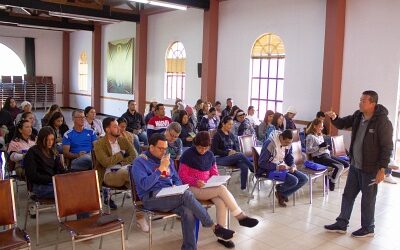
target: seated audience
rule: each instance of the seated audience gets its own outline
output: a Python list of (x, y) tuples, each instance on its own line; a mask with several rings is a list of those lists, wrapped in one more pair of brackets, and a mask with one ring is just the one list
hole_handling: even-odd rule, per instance
[(284, 122), (283, 120), (284, 129), (296, 129), (296, 126), (293, 120), (297, 112), (295, 108), (293, 106), (289, 106), (289, 107), (285, 115), (284, 116)]
[(150, 103), (149, 106), (149, 112), (150, 113), (146, 114), (145, 119), (145, 124), (148, 124), (149, 120), (155, 115), (155, 109), (157, 104), (158, 103), (154, 101)]
[[(176, 121), (177, 115), (179, 110), (183, 110), (184, 108), (184, 105), (182, 99), (178, 98), (176, 98), (175, 103), (175, 104), (172, 109), (171, 112), (171, 119), (174, 121)], [(182, 108), (183, 106), (183, 109)], [(179, 109), (180, 108), (182, 109)]]
[(62, 154), (62, 139), (64, 135), (69, 129), (68, 125), (65, 122), (65, 121), (64, 117), (62, 113), (57, 111), (58, 112), (54, 112), (52, 116), (51, 116), (47, 125), (54, 129), (53, 130), (55, 134), (55, 141), (58, 152)]
[(250, 135), (255, 135), (255, 131), (249, 120), (246, 117), (245, 119), (245, 114), (242, 110), (238, 110), (234, 119), (233, 133), (235, 136)]
[(15, 129), (14, 122), (12, 117), (8, 111), (3, 108), (0, 107), (0, 127), (2, 130), (2, 135), (4, 142), (4, 143), (8, 143), (11, 139), (13, 136)]
[(168, 148), (167, 153), (170, 154), (170, 158), (174, 160), (179, 160), (179, 159), (182, 154), (183, 150), (183, 146), (182, 141), (179, 137), (179, 136), (181, 132), (181, 128), (180, 124), (176, 122), (172, 122), (167, 128), (165, 132), (164, 133), (168, 143)]
[(250, 169), (253, 173), (254, 169), (253, 165), (246, 156), (242, 153), (240, 151), (237, 139), (235, 135), (230, 132), (232, 128), (233, 124), (233, 119), (229, 116), (225, 116), (222, 120), (217, 131), (214, 136), (212, 140), (212, 145), (211, 147), (212, 151), (216, 157), (216, 164), (224, 166), (234, 166), (240, 169), (241, 173), (241, 195), (248, 196), (248, 192), (246, 190), (248, 173)]
[(32, 126), (34, 125), (32, 124), (35, 124), (36, 118), (32, 112), (23, 112), (21, 116), (21, 120), (27, 120), (31, 123), (32, 129), (32, 134), (36, 137), (38, 134), (38, 130)]
[(258, 140), (263, 141), (266, 136), (267, 129), (270, 124), (271, 124), (273, 119), (274, 111), (270, 110), (267, 110), (266, 112), (263, 120), (258, 127), (257, 136)]
[(138, 136), (126, 130), (127, 126), (127, 122), (125, 118), (121, 117), (117, 119), (118, 125), (120, 129), (121, 136), (126, 138), (134, 147), (137, 153), (141, 153), (141, 148), (139, 138)]
[(196, 129), (197, 122), (197, 118), (195, 113), (193, 109), (193, 108), (188, 105), (186, 105), (185, 110), (187, 113), (189, 118), (189, 122), (192, 124), (195, 129)]
[[(325, 125), (324, 123), (325, 119), (325, 113), (321, 111), (318, 111), (316, 115), (316, 119), (318, 119), (322, 121), (324, 125), (323, 124), (322, 134), (325, 135), (329, 135), (329, 133), (328, 129)], [(310, 130), (311, 124), (312, 126), (313, 121), (311, 121), (308, 125), (307, 123), (306, 132)]]
[(19, 113), (21, 113), (21, 109), (18, 108), (15, 99), (12, 97), (8, 97), (5, 101), (3, 108), (4, 110), (9, 112), (11, 116), (13, 121), (14, 121)]
[[(218, 175), (218, 170), (214, 156), (210, 150), (211, 141), (209, 133), (205, 131), (202, 131), (197, 134), (193, 141), (194, 145), (184, 152), (180, 160), (179, 175), (184, 184), (189, 184), (190, 190), (194, 195), (196, 199), (205, 201), (210, 200), (216, 205), (216, 211), (217, 223), (225, 227), (227, 226), (227, 209), (236, 218), (241, 226), (252, 227), (256, 226), (258, 224), (258, 220), (247, 216), (238, 205), (235, 199), (228, 189), (223, 185), (216, 187), (203, 188), (206, 182), (214, 175)], [(231, 240), (227, 241), (218, 239), (217, 241), (228, 248), (233, 248), (234, 244)]]
[(282, 114), (278, 112), (277, 112), (273, 114), (273, 116), (271, 124), (269, 124), (266, 130), (266, 132), (265, 136), (264, 141), (268, 139), (270, 135), (273, 132), (277, 130), (282, 132), (284, 130), (284, 126), (283, 124), (284, 118)]
[(85, 118), (84, 121), (84, 127), (87, 129), (92, 129), (95, 133), (97, 137), (98, 138), (104, 135), (104, 131), (102, 126), (102, 122), (98, 119), (96, 119), (96, 111), (93, 106), (89, 106), (85, 108), (84, 113)]
[(195, 110), (196, 112), (197, 117), (199, 113), (202, 109), (203, 110), (204, 101), (202, 99), (198, 99), (196, 102), (195, 106), (194, 107)]
[(172, 121), (169, 117), (165, 116), (165, 108), (163, 104), (160, 103), (156, 105), (155, 114), (155, 116), (150, 119), (147, 125), (147, 129), (148, 139), (154, 133), (163, 133)]
[(221, 119), (230, 114), (233, 106), (233, 99), (231, 98), (227, 98), (226, 103), (226, 108), (222, 111), (221, 118)]
[(288, 202), (288, 197), (307, 183), (309, 177), (297, 170), (292, 153), (292, 149), (291, 144), (293, 139), (292, 130), (286, 130), (284, 131), (274, 131), (268, 139), (263, 144), (259, 159), (259, 168), (256, 174), (258, 176), (264, 176), (268, 177), (269, 173), (276, 170), (281, 171), (287, 171), (286, 178), (283, 184), (277, 185), (275, 194), (281, 207), (286, 207), (286, 202)]
[(15, 168), (16, 174), (22, 178), (25, 177), (25, 171), (23, 165), (23, 160), (29, 148), (35, 145), (36, 136), (32, 135), (32, 126), (30, 121), (26, 120), (22, 120), (17, 123), (15, 130), (14, 136), (9, 145), (7, 150), (8, 156), (11, 161), (15, 162)]
[(205, 209), (194, 196), (192, 192), (187, 189), (183, 194), (159, 198), (155, 196), (163, 187), (170, 187), (174, 185), (183, 185), (177, 174), (172, 160), (165, 153), (168, 148), (167, 140), (163, 134), (156, 133), (149, 137), (149, 150), (135, 159), (133, 163), (131, 175), (134, 180), (138, 196), (142, 200), (144, 208), (148, 210), (153, 210), (165, 212), (172, 212), (181, 216), (183, 240), (181, 249), (197, 249), (196, 230), (196, 219), (200, 220), (204, 227), (212, 228), (216, 236), (225, 240), (229, 240), (233, 237), (234, 231), (225, 228), (221, 225), (215, 224)]
[(56, 104), (53, 104), (46, 113), (42, 119), (41, 122), (42, 127), (44, 126), (48, 126), (49, 122), (50, 119), (52, 115), (56, 112), (61, 112), (61, 111), (60, 107)]
[(329, 176), (329, 187), (330, 191), (334, 191), (335, 185), (339, 179), (344, 169), (350, 167), (350, 163), (337, 157), (331, 155), (329, 150), (330, 146), (324, 141), (324, 137), (322, 132), (323, 128), (323, 122), (319, 119), (314, 119), (311, 125), (307, 131), (306, 144), (306, 153), (311, 155), (313, 161), (319, 164), (327, 166), (334, 168), (333, 169)]
[(261, 122), (260, 121), (256, 115), (255, 114), (255, 110), (254, 106), (249, 106), (248, 109), (248, 113), (246, 117), (250, 122), (250, 123), (254, 129), (259, 126)]
[(45, 125), (39, 132), (37, 139), (37, 144), (31, 147), (26, 154), (24, 161), (26, 176), (32, 186), (32, 192), (39, 198), (54, 198), (54, 192), (52, 178), (55, 175), (64, 173), (65, 171), (61, 158), (57, 151), (54, 134), (56, 134), (51, 127)]
[(232, 108), (230, 114), (229, 112), (229, 116), (233, 119), (236, 117), (236, 113), (241, 109), (237, 106), (235, 104)]
[(214, 105), (215, 111), (216, 109), (216, 114), (219, 120), (221, 120), (222, 116), (222, 105), (220, 101), (216, 101)]
[(128, 131), (138, 136), (140, 142), (141, 141), (144, 145), (148, 145), (146, 129), (146, 123), (145, 123), (143, 115), (139, 113), (136, 109), (136, 101), (134, 100), (129, 100), (128, 103), (128, 108), (126, 112), (122, 115), (122, 118), (126, 119), (127, 123), (127, 127)]
[(71, 160), (71, 169), (75, 171), (90, 170), (92, 166), (91, 152), (93, 148), (93, 142), (97, 140), (96, 134), (94, 130), (85, 128), (84, 123), (85, 116), (83, 110), (74, 110), (72, 113), (73, 124), (73, 128), (65, 132), (62, 140), (63, 150), (63, 154), (65, 158)]
[(200, 131), (207, 131), (211, 129), (215, 129), (218, 128), (219, 122), (219, 120), (216, 114), (216, 111), (214, 107), (211, 107), (209, 110), (207, 115), (203, 116), (200, 122), (198, 129)]
[(16, 117), (14, 123), (15, 121), (15, 124), (19, 122), (22, 118), (23, 113), (30, 112), (33, 114), (34, 118), (34, 122), (32, 128), (35, 128), (38, 132), (40, 129), (40, 125), (36, 116), (32, 111), (32, 104), (30, 102), (26, 101), (25, 101), (21, 103), (21, 107), (22, 111)]
[(193, 124), (189, 122), (189, 118), (187, 112), (184, 110), (180, 110), (179, 115), (177, 122), (181, 125), (181, 132), (179, 136), (179, 137), (182, 141), (183, 145), (183, 147), (190, 147), (192, 146), (192, 142), (195, 134), (195, 132)]

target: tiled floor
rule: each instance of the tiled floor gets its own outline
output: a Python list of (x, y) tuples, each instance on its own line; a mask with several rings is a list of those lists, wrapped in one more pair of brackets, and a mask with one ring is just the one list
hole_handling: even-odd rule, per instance
[[(231, 219), (231, 228), (236, 231), (234, 240), (237, 250), (280, 249), (294, 250), (317, 249), (325, 250), (366, 249), (381, 250), (400, 249), (400, 239), (399, 235), (400, 229), (400, 184), (396, 185), (384, 183), (379, 185), (379, 191), (376, 204), (376, 234), (374, 238), (355, 239), (349, 234), (360, 227), (360, 195), (355, 203), (348, 233), (344, 235), (326, 232), (323, 228), (324, 224), (333, 223), (340, 210), (342, 188), (329, 193), (327, 197), (322, 196), (321, 180), (317, 180), (313, 193), (314, 197), (312, 206), (308, 202), (308, 187), (306, 186), (300, 191), (296, 201), (296, 206), (293, 206), (291, 200), (286, 208), (277, 207), (276, 211), (272, 214), (272, 200), (267, 197), (271, 186), (267, 183), (261, 186), (261, 192), (255, 191), (255, 198), (247, 205), (247, 199), (238, 195), (238, 177), (236, 174), (228, 187), (237, 199), (241, 207), (247, 214), (254, 216), (260, 220), (259, 226), (250, 229), (239, 226), (235, 219)], [(27, 231), (31, 236), (33, 249), (55, 249), (57, 222), (54, 210), (40, 214), (40, 229), (41, 241), (40, 245), (36, 247), (35, 226), (35, 219), (28, 219)], [(159, 221), (153, 223), (153, 249), (160, 250), (180, 249), (182, 236), (179, 222), (175, 223), (175, 228), (163, 231), (163, 222)], [(148, 245), (148, 235), (141, 232), (134, 227), (126, 242), (126, 249), (135, 250), (146, 250)], [(209, 229), (201, 228), (199, 236), (198, 249), (205, 250), (226, 249), (217, 243), (214, 235)], [(118, 214), (125, 222), (125, 227), (128, 228), (133, 204), (127, 199), (123, 208), (119, 207), (114, 213)], [(120, 236), (116, 234), (104, 237), (103, 250), (120, 249)], [(20, 191), (18, 225), (23, 226), (26, 203), (26, 192), (23, 187)], [(76, 249), (98, 249), (100, 240), (96, 239), (85, 243), (79, 243)], [(71, 243), (65, 230), (61, 235), (59, 249), (71, 249)], [(117, 205), (121, 206), (122, 196), (116, 198)], [(215, 209), (211, 208), (209, 212), (215, 219)], [(345, 181), (340, 184), (344, 187)], [(70, 112), (65, 116), (70, 117)]]

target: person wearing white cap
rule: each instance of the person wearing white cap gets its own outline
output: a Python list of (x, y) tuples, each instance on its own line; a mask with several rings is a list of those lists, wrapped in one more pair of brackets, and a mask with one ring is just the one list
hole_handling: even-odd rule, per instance
[(296, 129), (296, 126), (293, 120), (293, 119), (297, 113), (296, 109), (292, 106), (289, 106), (285, 115), (284, 116), (284, 129)]
[(32, 104), (28, 101), (23, 101), (21, 104), (21, 106), (22, 112), (17, 115), (15, 120), (15, 124), (17, 124), (21, 119), (23, 113), (27, 112), (31, 112), (34, 116), (34, 122), (32, 126), (34, 128), (38, 131), (41, 129), (39, 128), (41, 128), (36, 116), (32, 111)]

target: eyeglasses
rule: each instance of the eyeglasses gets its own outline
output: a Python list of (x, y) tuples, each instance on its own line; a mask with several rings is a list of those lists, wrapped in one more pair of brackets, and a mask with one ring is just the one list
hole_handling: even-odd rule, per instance
[(73, 118), (78, 119), (84, 119), (86, 117), (82, 116), (76, 116)]

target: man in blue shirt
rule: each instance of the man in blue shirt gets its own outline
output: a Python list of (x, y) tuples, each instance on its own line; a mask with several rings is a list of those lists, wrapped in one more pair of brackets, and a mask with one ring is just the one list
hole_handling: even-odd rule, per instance
[(62, 140), (63, 148), (63, 153), (64, 157), (71, 160), (71, 169), (77, 171), (88, 170), (92, 168), (91, 152), (93, 148), (93, 141), (97, 140), (96, 133), (92, 130), (84, 128), (84, 120), (85, 116), (82, 110), (74, 110), (72, 113), (72, 117), (74, 125), (72, 129), (68, 130), (64, 135)]
[(189, 250), (193, 250), (197, 249), (196, 238), (196, 231), (195, 226), (196, 218), (199, 219), (204, 227), (212, 228), (216, 236), (225, 240), (233, 238), (234, 231), (222, 227), (221, 225), (215, 224), (204, 208), (188, 189), (183, 194), (165, 197), (157, 198), (156, 195), (163, 187), (170, 187), (174, 185), (183, 185), (168, 154), (165, 154), (168, 148), (167, 140), (164, 134), (154, 133), (149, 140), (149, 150), (135, 159), (133, 163), (131, 174), (135, 182), (136, 189), (139, 197), (142, 201), (145, 209), (166, 212), (172, 212), (181, 216), (182, 224), (183, 242), (182, 249)]

